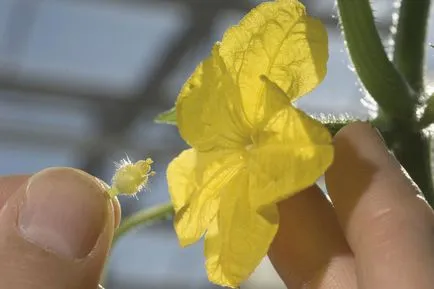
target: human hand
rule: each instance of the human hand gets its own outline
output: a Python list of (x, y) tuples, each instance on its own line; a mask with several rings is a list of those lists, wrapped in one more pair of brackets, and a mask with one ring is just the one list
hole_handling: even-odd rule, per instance
[[(323, 289), (381, 288), (385, 289), (432, 288), (434, 281), (434, 214), (428, 205), (417, 196), (417, 189), (401, 170), (400, 166), (388, 152), (377, 133), (368, 124), (356, 123), (345, 128), (335, 137), (336, 157), (333, 165), (326, 174), (326, 182), (334, 208), (325, 198), (317, 187), (312, 187), (280, 204), (281, 222), (279, 231), (270, 249), (269, 257), (288, 288)], [(114, 228), (119, 222), (120, 210), (118, 200), (110, 201), (105, 197), (103, 185), (88, 175), (71, 169), (49, 169), (32, 176), (16, 176), (0, 177), (0, 288), (27, 289), (96, 288), (109, 249)]]
[(119, 224), (120, 216), (120, 208), (117, 199), (110, 200), (106, 197), (104, 184), (88, 174), (77, 170), (65, 168), (56, 168), (44, 170), (34, 175), (6, 176), (0, 178), (0, 288), (17, 289), (96, 289), (109, 249), (115, 227)]
[(379, 134), (368, 124), (358, 122), (345, 127), (334, 138), (335, 150), (335, 160), (325, 176), (326, 185), (333, 205), (327, 200), (318, 187), (312, 187), (297, 195), (279, 204), (281, 218), (279, 231), (269, 251), (270, 260), (288, 288), (319, 289), (408, 289), (413, 288), (424, 289), (434, 288), (434, 212), (425, 201), (418, 196), (419, 190), (408, 177), (394, 157), (388, 152)]

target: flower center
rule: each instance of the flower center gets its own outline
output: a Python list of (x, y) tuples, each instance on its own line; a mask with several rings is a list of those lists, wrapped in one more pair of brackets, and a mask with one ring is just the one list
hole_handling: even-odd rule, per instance
[(246, 151), (250, 151), (253, 147), (253, 143), (246, 145), (245, 148)]

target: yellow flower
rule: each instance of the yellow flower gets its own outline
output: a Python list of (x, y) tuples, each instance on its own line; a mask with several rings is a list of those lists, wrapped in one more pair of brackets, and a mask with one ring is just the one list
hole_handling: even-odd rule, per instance
[(333, 152), (330, 134), (321, 124), (294, 107), (291, 102), (315, 88), (325, 76), (327, 57), (327, 34), (322, 24), (306, 15), (304, 6), (296, 0), (280, 0), (262, 4), (248, 14), (239, 24), (226, 32), (222, 41), (214, 46), (211, 56), (200, 64), (180, 92), (176, 105), (178, 127), (182, 137), (192, 148), (184, 151), (170, 163), (167, 173), (168, 183), (175, 212), (175, 228), (182, 247), (197, 242), (205, 233), (205, 251), (207, 272), (210, 281), (225, 286), (236, 287), (249, 276), (266, 254), (278, 227), (279, 218), (276, 203), (293, 195), (314, 183), (332, 162)]

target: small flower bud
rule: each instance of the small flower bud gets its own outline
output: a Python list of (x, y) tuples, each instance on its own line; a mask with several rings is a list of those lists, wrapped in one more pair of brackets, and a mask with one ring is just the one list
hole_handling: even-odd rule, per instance
[(149, 177), (155, 175), (155, 172), (151, 170), (152, 159), (148, 158), (144, 160), (137, 161), (136, 163), (132, 163), (128, 158), (123, 160), (117, 165), (117, 169), (112, 179), (112, 186), (109, 190), (109, 196), (113, 197), (119, 194), (134, 195), (144, 188), (147, 185)]

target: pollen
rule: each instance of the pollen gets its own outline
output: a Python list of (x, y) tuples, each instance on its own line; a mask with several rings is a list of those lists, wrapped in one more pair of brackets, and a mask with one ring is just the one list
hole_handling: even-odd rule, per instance
[(152, 159), (148, 158), (144, 160), (140, 160), (134, 163), (127, 157), (127, 158), (116, 164), (117, 169), (112, 179), (112, 185), (108, 192), (111, 198), (119, 194), (130, 195), (135, 195), (147, 186), (149, 178), (150, 177), (155, 175), (155, 172), (153, 171), (151, 166), (153, 163)]

